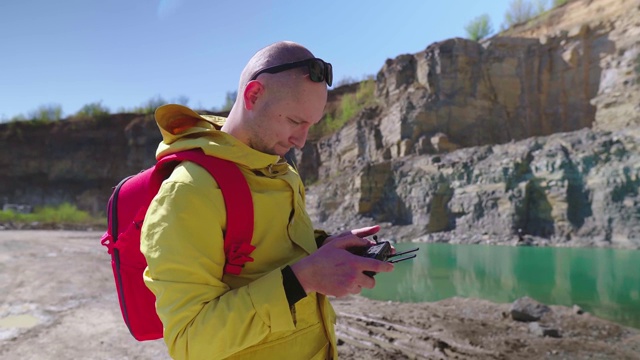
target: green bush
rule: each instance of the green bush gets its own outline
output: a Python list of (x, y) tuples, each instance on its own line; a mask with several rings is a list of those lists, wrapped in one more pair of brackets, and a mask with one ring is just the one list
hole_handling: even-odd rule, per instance
[(333, 84), (334, 88), (340, 87), (346, 85), (354, 84), (358, 82), (358, 80), (354, 77), (348, 76), (346, 76)]
[(10, 122), (27, 121), (28, 121), (27, 117), (26, 116), (22, 114), (17, 114), (19, 115), (13, 116), (10, 120)]
[(11, 122), (27, 122), (32, 124), (36, 124), (47, 123), (54, 121), (61, 120), (63, 115), (62, 106), (58, 104), (50, 104), (48, 105), (42, 105), (35, 109), (29, 112), (28, 115), (20, 114), (16, 115), (12, 117), (7, 121)]
[(355, 95), (358, 103), (362, 104), (361, 108), (363, 107), (371, 105), (375, 103), (375, 89), (376, 85), (375, 81), (372, 76), (363, 81), (361, 82), (359, 88)]
[(18, 213), (11, 210), (7, 210), (5, 211), (0, 211), (0, 223), (14, 222), (15, 223), (29, 223), (37, 221), (35, 214), (28, 214)]
[(47, 105), (42, 105), (35, 109), (29, 112), (28, 115), (19, 114), (8, 120), (11, 122), (16, 122), (23, 121), (35, 123), (46, 123), (54, 121), (61, 120), (63, 115), (62, 106), (58, 104), (49, 104)]
[(35, 213), (43, 222), (62, 223), (85, 223), (90, 217), (88, 213), (78, 210), (76, 206), (68, 203), (62, 203), (58, 208), (46, 207), (36, 209)]
[(561, 6), (567, 3), (569, 1), (567, 0), (554, 0), (553, 3), (553, 7), (556, 7)]
[(132, 112), (136, 113), (145, 114), (153, 114), (157, 107), (167, 104), (168, 102), (163, 98), (159, 94), (155, 97), (151, 98), (139, 106), (133, 108)]
[(505, 21), (506, 27), (510, 27), (513, 25), (527, 21), (534, 17), (534, 12), (532, 3), (526, 0), (512, 0), (509, 4), (509, 6), (505, 14)]
[(340, 117), (335, 120), (339, 120), (339, 124), (338, 128), (341, 127), (359, 111), (361, 107), (357, 100), (357, 94), (351, 94), (343, 96), (341, 100), (340, 112), (339, 113)]
[(323, 119), (317, 124), (312, 127), (309, 134), (310, 138), (320, 138), (334, 133), (343, 127), (349, 120), (355, 116), (364, 108), (375, 104), (375, 80), (371, 77), (367, 80), (360, 82), (358, 89), (355, 93), (343, 95), (340, 101), (340, 104), (334, 113), (326, 113)]
[(183, 95), (181, 95), (176, 98), (172, 99), (171, 103), (179, 104), (187, 107), (190, 100), (187, 96)]
[(505, 21), (501, 27), (505, 29), (517, 24), (526, 22), (535, 17), (538, 16), (547, 11), (547, 0), (534, 0), (533, 2), (528, 0), (512, 0), (509, 4), (508, 8), (505, 14)]
[(465, 26), (465, 30), (469, 39), (475, 41), (477, 41), (487, 37), (493, 33), (493, 29), (490, 18), (488, 14), (483, 14), (470, 22)]
[(232, 108), (236, 100), (237, 96), (237, 91), (227, 91), (225, 97), (225, 101), (223, 105), (220, 110), (222, 112), (230, 111)]
[(0, 211), (0, 223), (20, 223), (25, 224), (37, 222), (41, 223), (56, 224), (97, 225), (102, 225), (106, 224), (106, 219), (102, 218), (97, 218), (90, 216), (87, 212), (80, 210), (74, 205), (68, 203), (64, 203), (56, 207), (49, 206), (36, 208), (34, 212), (26, 214), (14, 212), (10, 210)]
[(100, 118), (108, 116), (110, 114), (110, 110), (106, 107), (101, 104), (101, 101), (98, 102), (90, 103), (83, 106), (75, 115), (75, 117), (79, 117), (86, 118), (84, 117), (95, 118)]
[(32, 120), (43, 122), (49, 122), (54, 121), (61, 120), (63, 115), (62, 106), (58, 104), (50, 104), (48, 105), (42, 105), (35, 110), (31, 112), (28, 117)]

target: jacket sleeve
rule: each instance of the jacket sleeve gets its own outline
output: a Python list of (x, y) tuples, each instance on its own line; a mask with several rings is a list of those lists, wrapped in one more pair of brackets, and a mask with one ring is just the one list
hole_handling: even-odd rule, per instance
[(145, 282), (155, 295), (157, 312), (164, 325), (164, 338), (173, 359), (213, 359), (224, 358), (257, 343), (271, 332), (296, 329), (283, 287), (281, 268), (274, 269), (242, 287), (231, 289), (222, 280), (224, 261), (222, 226), (226, 220), (221, 191), (216, 187), (209, 186), (205, 191), (189, 183), (165, 182), (151, 204), (142, 229), (141, 249), (147, 260), (148, 266), (145, 272)]
[(314, 232), (315, 241), (318, 248), (319, 248), (323, 245), (325, 240), (329, 237), (331, 236), (326, 231), (318, 229), (315, 229)]

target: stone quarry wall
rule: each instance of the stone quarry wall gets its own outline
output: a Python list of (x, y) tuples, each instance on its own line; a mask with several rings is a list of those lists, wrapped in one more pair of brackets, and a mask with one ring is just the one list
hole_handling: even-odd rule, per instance
[[(433, 43), (417, 54), (405, 54), (385, 61), (376, 77), (375, 104), (362, 110), (337, 133), (321, 139), (311, 139), (303, 149), (295, 153), (301, 173), (308, 185), (307, 200), (310, 215), (319, 227), (335, 231), (374, 222), (384, 224), (383, 235), (399, 240), (421, 239), (430, 241), (477, 242), (510, 242), (516, 240), (557, 245), (640, 247), (639, 151), (640, 101), (640, 0), (574, 0), (535, 19), (479, 43), (458, 38)], [(94, 213), (104, 213), (111, 188), (124, 177), (151, 166), (160, 135), (151, 115), (119, 114), (99, 119), (73, 119), (47, 124), (19, 123), (0, 124), (0, 204), (56, 205), (68, 201)], [(331, 92), (328, 111), (336, 107), (339, 98), (357, 87), (341, 87)]]

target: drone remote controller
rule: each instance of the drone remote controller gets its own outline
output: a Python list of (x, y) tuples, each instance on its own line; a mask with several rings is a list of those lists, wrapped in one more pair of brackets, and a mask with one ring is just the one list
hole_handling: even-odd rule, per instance
[[(391, 263), (394, 263), (411, 259), (416, 257), (416, 253), (402, 258), (389, 260), (389, 259), (398, 256), (403, 255), (417, 251), (419, 248), (412, 249), (404, 252), (395, 254), (391, 254), (391, 244), (387, 241), (381, 241), (383, 242), (378, 242), (374, 245), (356, 250), (354, 254), (365, 257), (375, 259), (381, 261), (387, 261)], [(372, 277), (376, 275), (376, 273), (372, 271), (364, 271), (365, 275)], [(377, 236), (374, 236), (374, 240), (378, 241), (377, 240)]]

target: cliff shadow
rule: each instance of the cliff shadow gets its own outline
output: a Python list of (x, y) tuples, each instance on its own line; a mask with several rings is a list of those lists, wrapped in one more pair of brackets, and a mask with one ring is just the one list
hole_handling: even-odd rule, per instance
[(527, 184), (525, 188), (525, 196), (519, 208), (516, 209), (516, 227), (522, 230), (523, 233), (544, 238), (551, 238), (555, 232), (554, 220), (552, 214), (552, 206), (548, 199), (544, 188), (540, 186), (538, 179), (532, 179)]

